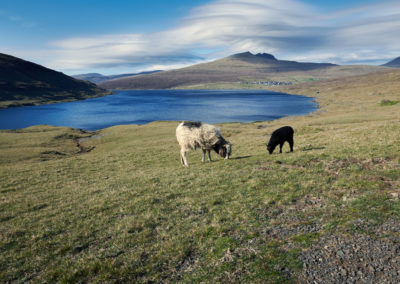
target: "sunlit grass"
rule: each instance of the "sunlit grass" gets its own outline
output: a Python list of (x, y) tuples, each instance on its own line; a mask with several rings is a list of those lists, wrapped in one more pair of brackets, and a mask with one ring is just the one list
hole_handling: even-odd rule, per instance
[[(188, 152), (189, 168), (182, 168), (179, 159), (179, 147), (175, 137), (176, 122), (156, 122), (141, 126), (116, 126), (93, 133), (66, 128), (39, 126), (16, 131), (0, 131), (0, 282), (9, 282), (204, 282), (295, 282), (302, 265), (298, 255), (321, 236), (341, 232), (352, 232), (354, 220), (362, 218), (378, 224), (389, 218), (398, 218), (400, 211), (398, 198), (400, 171), (400, 104), (381, 108), (381, 100), (399, 101), (399, 72), (376, 78), (380, 85), (370, 78), (337, 81), (304, 85), (300, 89), (288, 88), (288, 92), (315, 95), (321, 108), (317, 113), (302, 117), (290, 117), (271, 122), (243, 123), (226, 123), (219, 125), (225, 138), (233, 144), (233, 158), (225, 162), (213, 154), (214, 162), (202, 164), (200, 151)], [(268, 154), (264, 146), (273, 130), (284, 125), (291, 125), (295, 130), (294, 153), (288, 153), (289, 147), (285, 144), (283, 154)]]

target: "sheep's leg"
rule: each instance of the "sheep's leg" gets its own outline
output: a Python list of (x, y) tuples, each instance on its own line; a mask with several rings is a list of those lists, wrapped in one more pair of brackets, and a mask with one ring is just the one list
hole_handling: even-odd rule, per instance
[(206, 150), (204, 149), (202, 149), (203, 154), (202, 159), (203, 164), (205, 162), (205, 158)]
[(283, 142), (282, 144), (281, 142), (280, 147), (280, 153), (282, 153)]
[(188, 167), (188, 163), (186, 157), (186, 151), (182, 149), (180, 152), (181, 156), (181, 159), (182, 165)]
[(291, 139), (287, 142), (289, 142), (290, 148), (290, 152), (293, 152), (293, 147), (294, 143), (293, 139)]
[(207, 150), (208, 155), (208, 159), (210, 163), (212, 160), (211, 159), (210, 150)]

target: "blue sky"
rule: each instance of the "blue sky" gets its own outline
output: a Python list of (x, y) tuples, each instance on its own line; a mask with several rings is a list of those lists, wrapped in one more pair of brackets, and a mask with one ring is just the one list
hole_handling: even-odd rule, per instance
[(157, 69), (177, 68), (246, 51), (271, 53), (280, 59), (348, 64), (381, 64), (400, 55), (400, 0), (337, 0), (333, 1), (311, 0), (160, 0), (112, 0), (0, 0), (0, 52), (20, 57), (69, 74), (93, 72), (112, 74)]

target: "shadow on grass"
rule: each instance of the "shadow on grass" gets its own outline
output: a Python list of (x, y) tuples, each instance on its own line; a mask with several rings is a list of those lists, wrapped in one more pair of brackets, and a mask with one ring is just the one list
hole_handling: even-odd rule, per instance
[(230, 160), (243, 159), (249, 158), (252, 156), (248, 155), (246, 156), (241, 156), (237, 157), (229, 158)]
[(318, 150), (322, 150), (326, 148), (327, 147), (311, 147), (309, 148), (305, 148), (301, 149), (301, 151), (305, 151)]

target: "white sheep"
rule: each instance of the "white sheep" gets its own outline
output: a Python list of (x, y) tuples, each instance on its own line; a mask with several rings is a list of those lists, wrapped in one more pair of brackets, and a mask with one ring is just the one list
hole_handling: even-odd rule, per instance
[(192, 122), (189, 121), (180, 123), (176, 129), (176, 136), (179, 144), (181, 148), (180, 152), (181, 160), (183, 166), (189, 166), (186, 157), (186, 150), (201, 148), (203, 152), (202, 162), (206, 161), (205, 160), (205, 154), (207, 150), (209, 162), (211, 162), (210, 150), (213, 150), (219, 154), (222, 158), (229, 159), (231, 152), (231, 144), (223, 138), (221, 134), (219, 129), (213, 125), (203, 123), (199, 122)]

